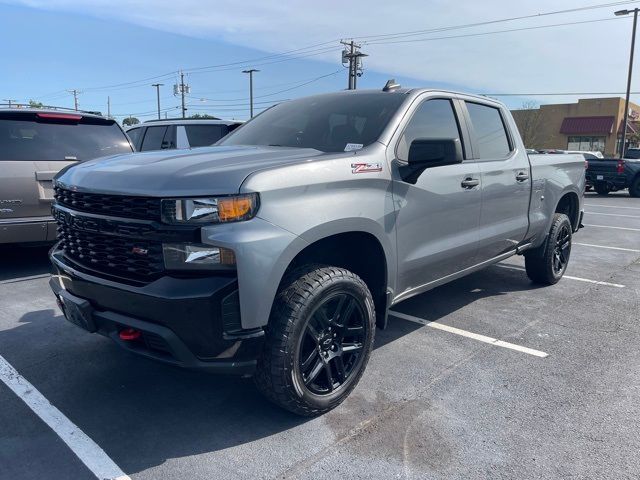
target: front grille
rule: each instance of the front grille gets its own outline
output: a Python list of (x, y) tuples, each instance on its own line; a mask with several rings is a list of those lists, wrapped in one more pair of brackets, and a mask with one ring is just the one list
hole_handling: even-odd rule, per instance
[(54, 189), (54, 198), (61, 205), (79, 211), (102, 215), (149, 220), (156, 221), (160, 221), (161, 202), (159, 198), (138, 197), (122, 195), (112, 195), (78, 192), (66, 189), (56, 186)]
[(58, 222), (58, 238), (60, 242), (59, 247), (63, 250), (66, 257), (80, 266), (107, 274), (139, 280), (150, 280), (162, 273), (164, 268), (161, 242), (132, 239), (78, 230)]

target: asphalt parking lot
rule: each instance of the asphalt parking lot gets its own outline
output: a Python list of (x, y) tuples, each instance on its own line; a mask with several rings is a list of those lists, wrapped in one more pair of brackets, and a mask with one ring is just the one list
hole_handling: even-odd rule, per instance
[[(128, 477), (136, 479), (347, 478), (631, 478), (640, 477), (640, 348), (640, 199), (629, 198), (625, 192), (604, 197), (586, 194), (585, 228), (576, 234), (567, 276), (557, 286), (541, 288), (531, 284), (523, 271), (523, 260), (517, 257), (397, 305), (388, 330), (377, 332), (376, 348), (362, 381), (345, 403), (330, 413), (314, 419), (296, 417), (264, 401), (248, 379), (218, 377), (172, 368), (127, 354), (106, 339), (83, 332), (63, 319), (48, 288), (46, 248), (0, 249), (0, 355), (66, 417), (99, 446)], [(0, 381), (0, 479), (96, 478), (66, 444), (7, 386)]]

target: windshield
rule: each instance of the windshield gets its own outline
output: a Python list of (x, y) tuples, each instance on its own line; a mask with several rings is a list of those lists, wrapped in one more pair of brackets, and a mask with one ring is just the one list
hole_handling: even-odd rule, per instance
[(132, 149), (125, 135), (115, 122), (102, 120), (84, 119), (80, 123), (48, 122), (26, 119), (5, 119), (0, 119), (0, 160), (32, 161), (39, 160), (45, 161), (72, 160), (84, 161), (104, 156), (122, 153), (131, 153)]
[(264, 112), (219, 142), (218, 145), (263, 145), (310, 148), (326, 152), (339, 152), (359, 149), (376, 141), (392, 116), (407, 96), (399, 94), (374, 92), (370, 93), (323, 95), (289, 101), (275, 106)]

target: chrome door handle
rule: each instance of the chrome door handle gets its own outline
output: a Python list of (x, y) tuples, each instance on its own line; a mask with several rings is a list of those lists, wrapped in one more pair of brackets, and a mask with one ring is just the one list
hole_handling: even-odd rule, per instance
[(466, 177), (461, 183), (461, 187), (465, 189), (470, 189), (475, 187), (479, 185), (480, 183), (479, 179), (474, 179), (470, 177)]
[(521, 171), (522, 172), (518, 172), (515, 177), (518, 182), (523, 182), (529, 179), (529, 176), (527, 172)]

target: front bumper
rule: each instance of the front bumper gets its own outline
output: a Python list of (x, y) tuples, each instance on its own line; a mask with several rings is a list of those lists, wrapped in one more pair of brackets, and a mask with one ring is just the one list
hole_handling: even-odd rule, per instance
[[(135, 286), (118, 283), (80, 271), (64, 258), (63, 254), (54, 247), (49, 255), (54, 268), (54, 274), (50, 282), (51, 288), (58, 298), (62, 295), (70, 299), (88, 302), (89, 315), (96, 332), (112, 339), (120, 346), (134, 353), (170, 364), (188, 368), (209, 370), (216, 373), (248, 375), (253, 373), (257, 359), (261, 351), (264, 334), (263, 329), (241, 330), (237, 280), (235, 276), (222, 275), (180, 278), (165, 276), (143, 286)], [(129, 327), (142, 332), (137, 340), (121, 340), (119, 333)]]

